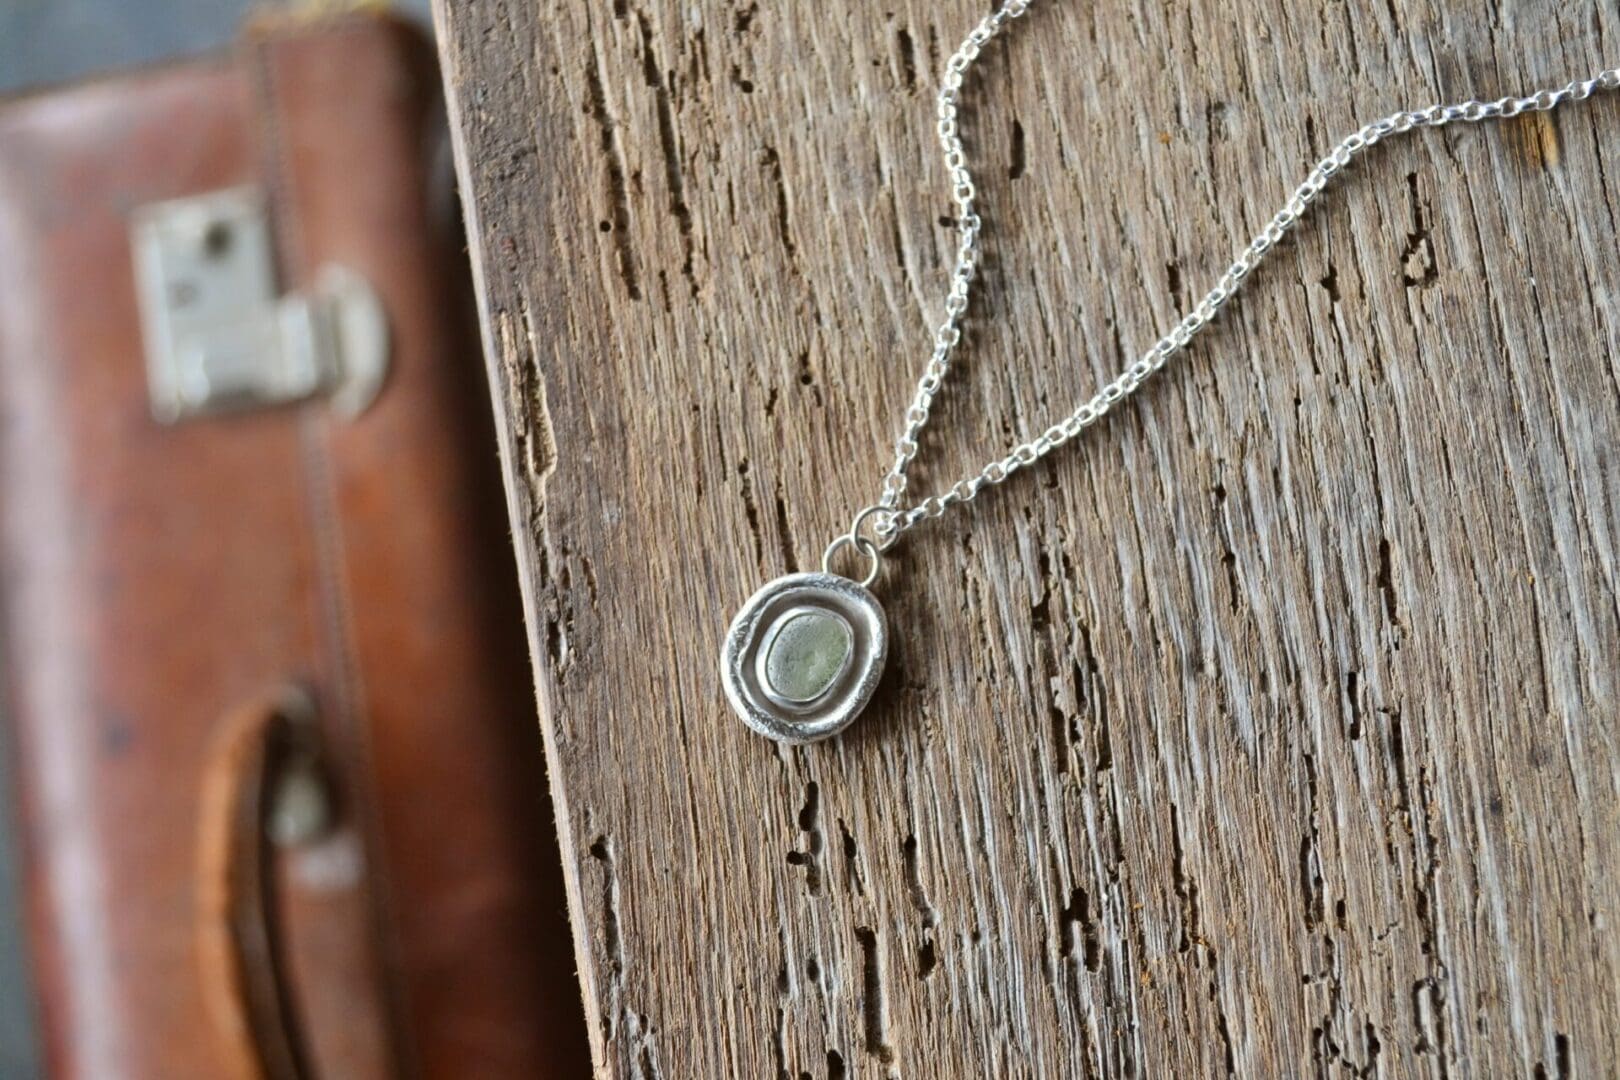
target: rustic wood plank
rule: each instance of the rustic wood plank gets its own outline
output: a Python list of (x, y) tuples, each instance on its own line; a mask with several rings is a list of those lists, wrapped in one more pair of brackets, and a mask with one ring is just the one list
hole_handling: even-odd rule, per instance
[[(1620, 756), (1620, 553), (1620, 268), (1613, 158), (1620, 99), (1491, 127), (1423, 133), (1380, 148), (1342, 183), (1196, 347), (1075, 449), (907, 540), (880, 587), (896, 636), (885, 685), (855, 730), (832, 743), (786, 751), (750, 735), (727, 710), (714, 669), (729, 615), (761, 581), (810, 564), (855, 509), (871, 501), (935, 318), (954, 237), (930, 123), (938, 69), (985, 3), (770, 4), (691, 0), (442, 0), (438, 15), (456, 127), (588, 1012), (601, 1073), (631, 1076), (1362, 1075), (1614, 1075), (1620, 988)], [(1583, 77), (1620, 57), (1620, 20), (1609, 6), (1402, 0), (1185, 3), (1047, 3), (989, 51), (971, 90), (966, 130), (984, 198), (988, 257), (963, 359), (925, 444), (917, 486), (938, 487), (1089, 393), (1175, 320), (1338, 135), (1390, 109)]]

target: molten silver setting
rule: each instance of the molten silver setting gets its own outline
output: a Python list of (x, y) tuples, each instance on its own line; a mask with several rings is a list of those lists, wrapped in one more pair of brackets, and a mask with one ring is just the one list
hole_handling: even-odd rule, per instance
[(827, 738), (848, 726), (868, 703), (882, 673), (887, 651), (886, 618), (875, 597), (861, 584), (836, 574), (816, 572), (787, 575), (767, 583), (749, 599), (730, 626), (722, 652), (721, 673), (726, 695), (742, 720), (756, 732), (786, 743), (801, 744)]

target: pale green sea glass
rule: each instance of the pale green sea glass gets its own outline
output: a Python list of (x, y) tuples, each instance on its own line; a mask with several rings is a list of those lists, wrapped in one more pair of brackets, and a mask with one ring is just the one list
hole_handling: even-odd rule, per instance
[(853, 648), (853, 636), (847, 623), (834, 613), (820, 611), (803, 611), (793, 615), (781, 625), (769, 644), (764, 665), (764, 674), (769, 689), (779, 698), (795, 704), (803, 704), (814, 700), (826, 692), (847, 667)]

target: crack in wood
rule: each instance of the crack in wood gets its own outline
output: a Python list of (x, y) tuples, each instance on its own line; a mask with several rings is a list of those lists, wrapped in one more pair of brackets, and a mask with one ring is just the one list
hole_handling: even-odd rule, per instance
[(611, 1044), (615, 1037), (615, 1025), (623, 1004), (623, 979), (626, 961), (620, 928), (618, 885), (611, 838), (601, 834), (590, 844), (589, 853), (602, 869), (601, 902), (602, 947), (607, 959), (610, 978), (609, 997), (612, 1007), (603, 1011), (601, 1019), (604, 1039)]
[(880, 1062), (886, 1065), (894, 1062), (894, 1051), (887, 1041), (885, 1030), (886, 1019), (884, 986), (878, 936), (871, 927), (857, 927), (855, 934), (862, 952), (862, 975), (863, 979), (862, 1004), (866, 1050)]
[(821, 855), (825, 843), (819, 822), (819, 788), (816, 782), (812, 781), (806, 785), (803, 804), (798, 813), (798, 825), (805, 838), (805, 847), (788, 851), (786, 859), (789, 864), (804, 867), (806, 886), (812, 896), (819, 895), (822, 886)]
[(865, 896), (864, 875), (860, 866), (858, 845), (854, 836), (842, 818), (838, 821), (846, 877), (857, 896)]
[(917, 79), (917, 68), (914, 42), (908, 29), (902, 27), (897, 29), (895, 38), (900, 67), (900, 85), (908, 94), (916, 91)]
[(694, 269), (693, 216), (686, 200), (684, 171), (681, 160), (680, 142), (675, 123), (673, 95), (655, 56), (652, 31), (646, 15), (637, 12), (637, 24), (640, 30), (644, 82), (654, 93), (658, 123), (659, 146), (664, 164), (664, 176), (669, 195), (670, 211), (677, 223), (683, 255), (681, 274), (688, 284), (691, 297), (696, 299), (699, 293), (699, 285)]
[(589, 51), (584, 64), (588, 94), (588, 112), (596, 120), (598, 128), (598, 144), (602, 160), (605, 194), (609, 209), (606, 219), (610, 226), (608, 234), (613, 245), (619, 276), (631, 301), (641, 299), (639, 274), (631, 247), (629, 198), (624, 157), (616, 134), (617, 126), (609, 110), (602, 71), (602, 58), (594, 43)]

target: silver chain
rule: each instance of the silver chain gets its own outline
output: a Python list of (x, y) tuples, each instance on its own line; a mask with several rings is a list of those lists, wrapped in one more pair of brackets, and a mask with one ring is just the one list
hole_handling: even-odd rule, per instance
[[(928, 422), (932, 402), (949, 370), (976, 270), (981, 219), (975, 211), (976, 188), (968, 169), (958, 123), (958, 107), (966, 74), (986, 44), (1030, 7), (1033, 0), (1007, 0), (977, 24), (947, 62), (937, 103), (937, 130), (958, 211), (959, 244), (945, 304), (945, 317), (934, 334), (933, 348), (905, 417), (905, 428), (896, 442), (894, 463), (883, 479), (881, 500), (857, 513), (849, 531), (835, 539), (823, 558), (824, 568), (841, 547), (849, 546), (869, 560), (868, 582), (876, 576), (881, 552), (887, 552), (904, 532), (956, 505), (971, 501), (986, 487), (997, 484), (1077, 437), (1161, 368), (1215, 317), (1221, 307), (1354, 157), (1390, 135), (1462, 121), (1470, 123), (1553, 109), (1566, 101), (1584, 101), (1596, 91), (1620, 88), (1620, 68), (1609, 68), (1590, 79), (1488, 102), (1474, 100), (1395, 113), (1368, 124), (1343, 139), (1310, 172), (1285, 204), (1241, 253), (1191, 312), (1127, 369), (1039, 436), (1020, 444), (939, 494), (902, 507), (908, 484), (906, 471), (918, 452), (918, 438)], [(862, 530), (868, 520), (872, 521), (870, 536)]]

